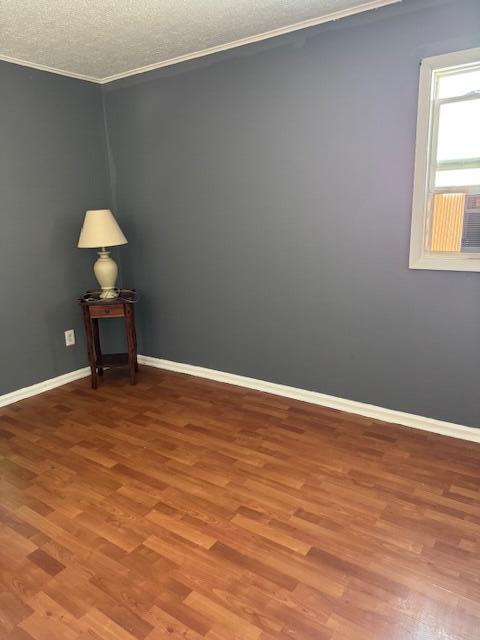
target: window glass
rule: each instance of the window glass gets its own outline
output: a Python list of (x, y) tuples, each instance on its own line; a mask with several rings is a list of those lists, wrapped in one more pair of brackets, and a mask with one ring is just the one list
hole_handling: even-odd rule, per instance
[(437, 153), (437, 161), (443, 161), (478, 158), (480, 163), (480, 99), (475, 99), (448, 103), (440, 105)]
[(475, 69), (471, 71), (441, 75), (438, 82), (438, 90), (437, 97), (441, 99), (449, 98), (468, 94), (474, 91), (480, 91), (480, 69)]
[(449, 187), (472, 186), (480, 185), (480, 168), (470, 168), (472, 169), (449, 170), (440, 170), (436, 171), (435, 184), (436, 188)]

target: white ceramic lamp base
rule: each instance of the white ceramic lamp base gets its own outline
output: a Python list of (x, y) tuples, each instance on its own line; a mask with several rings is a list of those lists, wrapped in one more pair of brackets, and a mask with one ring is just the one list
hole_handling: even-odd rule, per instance
[(118, 297), (118, 291), (115, 287), (118, 271), (116, 263), (110, 256), (110, 252), (103, 249), (97, 253), (99, 256), (94, 266), (94, 272), (101, 288), (100, 299), (112, 299)]

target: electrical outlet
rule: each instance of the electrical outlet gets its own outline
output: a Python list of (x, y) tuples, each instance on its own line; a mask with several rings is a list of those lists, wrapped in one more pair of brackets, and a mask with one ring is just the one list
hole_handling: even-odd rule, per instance
[(65, 343), (67, 347), (70, 346), (75, 345), (75, 334), (74, 329), (72, 329), (64, 332), (65, 338)]

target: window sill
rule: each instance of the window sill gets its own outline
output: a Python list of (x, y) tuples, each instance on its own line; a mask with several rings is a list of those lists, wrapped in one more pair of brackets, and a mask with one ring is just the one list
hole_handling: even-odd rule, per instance
[(471, 257), (471, 258), (448, 255), (444, 256), (423, 255), (415, 259), (411, 257), (409, 263), (409, 268), (412, 269), (458, 271), (480, 272), (480, 258), (476, 257)]

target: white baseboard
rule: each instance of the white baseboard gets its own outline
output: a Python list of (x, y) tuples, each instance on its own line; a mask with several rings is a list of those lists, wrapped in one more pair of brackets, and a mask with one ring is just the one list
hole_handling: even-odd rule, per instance
[(63, 385), (78, 379), (88, 376), (90, 373), (90, 367), (85, 367), (35, 384), (24, 388), (22, 388), (0, 396), (0, 407), (14, 403), (18, 401), (44, 392)]
[(370, 418), (456, 438), (480, 443), (480, 428), (475, 428), (390, 409), (307, 390), (210, 369), (193, 365), (166, 360), (148, 356), (139, 355), (138, 359), (141, 364), (235, 385), (290, 398), (364, 416)]
[[(138, 363), (158, 368), (222, 382), (310, 403), (364, 416), (370, 418), (456, 438), (480, 443), (480, 429), (380, 407), (373, 405), (316, 392), (206, 368), (147, 356), (138, 355)], [(88, 376), (90, 372), (90, 368), (86, 367), (62, 375), (0, 396), (0, 407), (5, 406), (24, 399)]]

